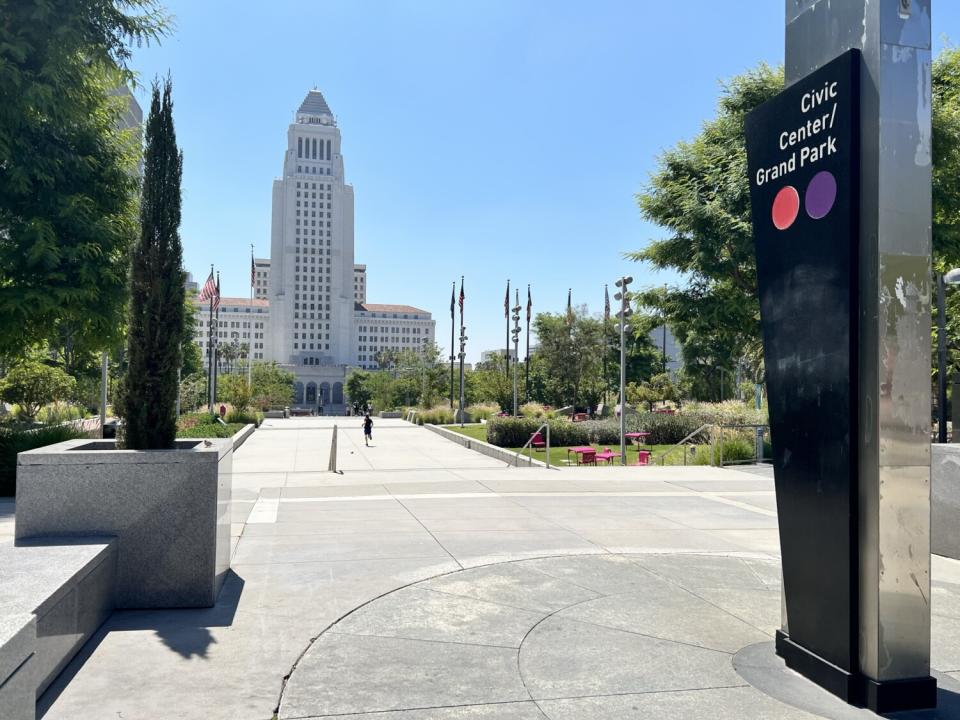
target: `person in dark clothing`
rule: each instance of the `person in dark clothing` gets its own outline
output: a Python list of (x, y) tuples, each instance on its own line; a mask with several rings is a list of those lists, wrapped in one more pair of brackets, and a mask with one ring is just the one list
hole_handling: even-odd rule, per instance
[(369, 443), (372, 439), (372, 432), (373, 422), (369, 415), (370, 414), (366, 414), (363, 421), (363, 428), (365, 443), (366, 446), (369, 446)]

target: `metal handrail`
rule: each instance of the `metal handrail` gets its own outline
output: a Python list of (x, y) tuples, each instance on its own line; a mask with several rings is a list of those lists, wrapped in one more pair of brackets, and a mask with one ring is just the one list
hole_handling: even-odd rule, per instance
[[(651, 464), (655, 464), (658, 459), (661, 465), (665, 465), (665, 458), (681, 446), (685, 446), (687, 442), (705, 430), (711, 428), (713, 425), (708, 423), (701, 426), (686, 436), (680, 441), (659, 455), (651, 458), (652, 462)], [(713, 463), (714, 447), (711, 441), (711, 466)]]
[[(530, 437), (526, 443), (517, 451), (515, 461), (515, 466), (519, 468), (520, 457), (524, 451), (529, 447), (532, 442), (533, 438), (543, 430), (546, 429), (545, 437), (546, 463), (546, 467), (550, 469), (550, 428), (548, 423), (543, 423)], [(533, 456), (528, 456), (529, 461), (528, 465), (532, 467)]]

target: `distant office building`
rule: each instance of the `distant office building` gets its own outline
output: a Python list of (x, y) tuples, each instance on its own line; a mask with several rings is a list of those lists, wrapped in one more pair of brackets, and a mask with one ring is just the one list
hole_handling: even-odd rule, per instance
[(270, 258), (254, 259), (253, 301), (224, 297), (220, 314), (219, 341), (252, 339), (244, 333), (253, 333), (254, 360), (275, 361), (296, 373), (294, 405), (323, 409), (335, 414), (345, 409), (344, 381), (348, 367), (377, 368), (383, 350), (418, 350), (434, 341), (435, 324), (429, 312), (408, 305), (368, 304), (367, 265), (354, 263), (354, 190), (345, 180), (340, 130), (321, 92), (314, 90), (307, 93), (288, 129), (282, 176), (273, 182)]
[(665, 354), (667, 359), (666, 367), (669, 374), (674, 375), (683, 367), (681, 351), (680, 347), (669, 326), (660, 326), (651, 331), (649, 336), (659, 355)]
[[(487, 350), (481, 352), (480, 361), (482, 363), (486, 363), (498, 358), (503, 359), (505, 356), (505, 349), (499, 349), (497, 350)], [(510, 347), (509, 352), (509, 356), (512, 362), (517, 360), (517, 355), (514, 349)], [(523, 353), (523, 348), (519, 351)]]
[(355, 302), (362, 304), (366, 302), (366, 265), (362, 264), (354, 264), (354, 298)]
[(258, 258), (254, 260), (254, 282), (253, 287), (255, 299), (268, 299), (269, 291), (269, 284), (271, 263), (270, 259)]
[[(248, 343), (251, 343), (250, 351), (255, 362), (267, 360), (266, 351), (267, 335), (270, 329), (270, 312), (269, 303), (262, 299), (255, 299), (222, 297), (219, 310), (219, 324), (214, 333), (219, 347), (237, 342), (241, 347), (243, 352), (247, 352)], [(200, 347), (204, 358), (208, 358), (211, 321), (208, 303), (195, 300), (197, 308), (197, 318), (195, 338)]]

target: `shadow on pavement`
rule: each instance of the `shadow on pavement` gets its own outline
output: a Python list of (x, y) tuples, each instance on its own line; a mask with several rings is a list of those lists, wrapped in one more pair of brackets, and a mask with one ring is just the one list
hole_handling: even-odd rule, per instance
[(189, 609), (121, 610), (114, 611), (110, 617), (85, 644), (37, 702), (37, 717), (41, 719), (109, 633), (116, 632), (152, 630), (169, 649), (185, 658), (206, 659), (210, 646), (216, 642), (209, 628), (232, 626), (245, 581), (230, 569), (216, 604), (212, 608)]

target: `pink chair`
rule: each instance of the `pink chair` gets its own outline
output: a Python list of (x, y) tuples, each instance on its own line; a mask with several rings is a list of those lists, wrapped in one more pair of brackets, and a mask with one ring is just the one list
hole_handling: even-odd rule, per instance
[(638, 453), (638, 465), (649, 465), (650, 456), (651, 455), (650, 451), (640, 450)]
[(530, 444), (535, 450), (545, 450), (546, 444), (541, 434), (538, 432), (532, 436)]

